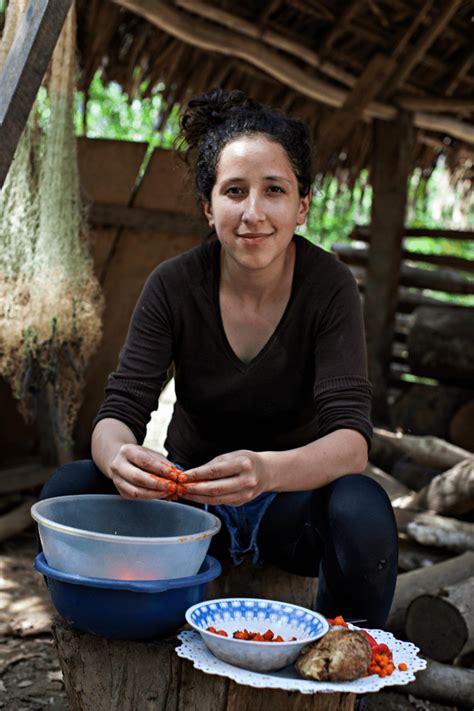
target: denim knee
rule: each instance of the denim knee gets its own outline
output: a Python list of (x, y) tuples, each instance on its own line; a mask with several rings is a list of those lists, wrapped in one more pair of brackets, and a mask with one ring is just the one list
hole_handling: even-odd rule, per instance
[(360, 474), (343, 476), (332, 483), (327, 502), (327, 525), (334, 539), (347, 550), (355, 564), (360, 564), (363, 559), (370, 566), (375, 558), (385, 566), (389, 561), (393, 564), (398, 557), (398, 531), (390, 500), (383, 488), (371, 478)]
[(118, 494), (113, 482), (104, 475), (98, 468), (92, 460), (79, 460), (65, 464), (55, 471), (45, 484), (40, 493), (39, 500), (61, 496), (71, 495), (92, 494)]

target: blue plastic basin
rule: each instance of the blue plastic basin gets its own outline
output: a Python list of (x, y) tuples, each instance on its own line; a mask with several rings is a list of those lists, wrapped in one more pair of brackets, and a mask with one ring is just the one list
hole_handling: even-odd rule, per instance
[(71, 627), (111, 639), (132, 640), (159, 639), (174, 633), (184, 624), (186, 610), (203, 599), (206, 584), (220, 575), (222, 569), (220, 563), (211, 556), (207, 555), (198, 574), (182, 578), (151, 581), (134, 581), (93, 578), (64, 573), (48, 565), (42, 552), (35, 557), (35, 568), (46, 577), (52, 602), (58, 612)]

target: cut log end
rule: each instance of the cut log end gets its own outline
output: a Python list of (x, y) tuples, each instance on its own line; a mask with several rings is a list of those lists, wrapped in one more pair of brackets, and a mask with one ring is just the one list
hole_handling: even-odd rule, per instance
[(435, 595), (422, 595), (414, 600), (408, 607), (406, 621), (406, 632), (408, 639), (418, 646), (424, 655), (439, 662), (449, 662), (456, 658), (467, 643), (469, 634), (467, 625), (457, 609), (447, 600)]

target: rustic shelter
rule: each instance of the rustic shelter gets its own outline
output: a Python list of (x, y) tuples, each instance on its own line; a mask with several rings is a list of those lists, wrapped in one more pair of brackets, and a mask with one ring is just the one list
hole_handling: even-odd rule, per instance
[[(443, 154), (454, 180), (467, 196), (474, 174), (474, 60), (470, 3), (465, 0), (343, 0), (269, 0), (263, 3), (223, 0), (77, 0), (78, 88), (86, 94), (98, 68), (106, 81), (118, 81), (132, 100), (145, 80), (148, 94), (163, 84), (166, 108), (156, 129), (162, 128), (173, 109), (192, 95), (217, 86), (240, 89), (260, 100), (294, 113), (310, 124), (316, 145), (315, 181), (331, 175), (350, 189), (363, 170), (368, 170), (374, 193), (370, 226), (354, 226), (354, 245), (334, 245), (334, 252), (351, 266), (359, 282), (364, 301), (370, 374), (375, 390), (374, 415), (379, 424), (388, 422), (389, 393), (402, 393), (410, 373), (430, 376), (432, 384), (448, 382), (443, 408), (428, 399), (428, 408), (473, 418), (472, 350), (455, 350), (454, 343), (463, 330), (462, 349), (472, 334), (472, 309), (450, 307), (423, 292), (427, 289), (452, 294), (474, 294), (473, 262), (459, 257), (421, 255), (404, 247), (404, 237), (430, 236), (445, 240), (474, 240), (474, 232), (406, 228), (407, 179), (416, 166), (428, 175)], [(206, 237), (206, 227), (180, 165), (169, 151), (157, 150), (149, 157), (146, 144), (79, 138), (78, 145), (79, 174), (90, 225), (94, 267), (105, 297), (104, 336), (99, 350), (91, 361), (75, 434), (76, 456), (88, 454), (91, 420), (100, 402), (107, 374), (114, 368), (134, 303), (148, 273), (158, 262), (192, 247)], [(393, 464), (412, 456), (409, 484), (369, 465), (367, 473), (381, 482), (393, 501), (402, 538), (401, 575), (389, 625), (398, 635), (404, 632), (407, 607), (416, 595), (432, 598), (443, 584), (451, 594), (442, 603), (452, 605), (461, 632), (446, 656), (446, 632), (426, 654), (439, 662), (410, 692), (423, 695), (435, 689), (436, 699), (463, 704), (471, 693), (474, 671), (448, 665), (474, 649), (472, 615), (462, 603), (472, 597), (474, 567), (472, 510), (474, 505), (472, 454), (444, 442), (377, 432), (372, 454)], [(56, 642), (61, 651), (75, 708), (103, 708), (126, 686), (128, 709), (143, 703), (143, 691), (125, 671), (104, 680), (102, 661), (109, 655), (112, 668), (124, 669), (116, 659), (136, 657), (136, 669), (150, 664), (150, 679), (160, 653), (171, 674), (154, 677), (149, 699), (166, 693), (184, 708), (199, 687), (204, 706), (212, 697), (215, 708), (258, 708), (253, 695), (245, 706), (241, 690), (224, 682), (195, 683), (196, 671), (170, 692), (178, 663), (169, 644), (156, 649), (84, 639), (57, 625)], [(38, 89), (42, 81), (72, 0), (31, 0), (0, 75), (0, 188), (4, 181)], [(0, 444), (3, 453), (16, 458), (35, 453), (39, 442), (44, 468), (38, 468), (37, 461), (1, 471), (0, 491), (6, 498), (34, 490), (50, 472), (56, 455), (44, 412), (36, 430), (21, 423), (6, 384), (0, 381)], [(314, 580), (283, 579), (279, 571), (263, 580), (252, 571), (228, 574), (214, 594), (275, 595), (309, 606), (314, 595)], [(24, 529), (33, 497), (29, 495), (17, 509), (0, 517), (0, 539)], [(453, 349), (438, 352), (428, 366), (423, 357), (435, 334)], [(295, 708), (329, 708), (325, 700), (294, 700)], [(333, 709), (353, 709), (353, 696), (333, 699)], [(428, 433), (445, 437), (447, 432), (432, 419)], [(432, 621), (433, 615), (429, 608), (413, 618)], [(422, 383), (412, 390), (418, 403), (422, 398)], [(425, 635), (425, 628), (413, 630), (410, 639)]]
[[(446, 4), (430, 0), (416, 2), (373, 0), (335, 4), (321, 0), (275, 0), (264, 3), (241, 2), (238, 8), (227, 0), (175, 0), (171, 3), (158, 0), (122, 0), (115, 2), (77, 0), (79, 65), (78, 86), (86, 95), (95, 72), (101, 68), (105, 81), (115, 80), (134, 98), (142, 81), (148, 81), (147, 94), (163, 83), (166, 106), (156, 130), (161, 129), (173, 109), (192, 95), (219, 85), (226, 89), (239, 88), (256, 98), (294, 113), (310, 123), (316, 146), (315, 180), (331, 175), (350, 188), (365, 168), (374, 189), (370, 229), (354, 229), (354, 237), (371, 245), (364, 250), (336, 247), (340, 258), (352, 264), (364, 294), (370, 376), (374, 386), (374, 418), (380, 423), (389, 423), (387, 404), (390, 386), (405, 387), (403, 376), (412, 367), (406, 360), (407, 313), (424, 304), (437, 305), (422, 293), (425, 288), (455, 293), (474, 293), (474, 284), (464, 276), (473, 270), (471, 261), (433, 256), (422, 261), (434, 263), (435, 269), (419, 269), (420, 256), (403, 249), (403, 236), (429, 235), (457, 240), (474, 238), (472, 233), (441, 230), (405, 230), (407, 178), (416, 166), (428, 174), (443, 153), (455, 181), (467, 193), (472, 180), (474, 153), (474, 78), (470, 3), (458, 0)], [(118, 257), (117, 248), (125, 230), (140, 231), (156, 230), (153, 241), (162, 243), (147, 269), (168, 253), (163, 243), (173, 234), (187, 235), (185, 248), (206, 234), (191, 197), (174, 204), (172, 194), (159, 207), (151, 177), (156, 171), (156, 161), (170, 163), (158, 150), (141, 178), (137, 178), (145, 147), (121, 145), (120, 168), (122, 179), (128, 174), (128, 194), (119, 198), (103, 188), (119, 178), (108, 174), (100, 156), (107, 148), (81, 138), (79, 150), (83, 191), (94, 230), (116, 230), (106, 249), (104, 237), (94, 239), (97, 268), (107, 295), (107, 271)], [(30, 4), (25, 22), (2, 72), (0, 130), (2, 149), (0, 179), (2, 183), (20, 133), (71, 0), (53, 4), (44, 0)], [(86, 451), (87, 419), (99, 399), (95, 398), (79, 419), (78, 450)], [(113, 353), (104, 359), (111, 370), (125, 326), (121, 322)], [(96, 391), (104, 386), (104, 368), (92, 384)], [(173, 190), (181, 191), (182, 176), (174, 175)], [(128, 299), (124, 313), (129, 317), (131, 306)], [(90, 184), (91, 180), (100, 188), (101, 196)]]

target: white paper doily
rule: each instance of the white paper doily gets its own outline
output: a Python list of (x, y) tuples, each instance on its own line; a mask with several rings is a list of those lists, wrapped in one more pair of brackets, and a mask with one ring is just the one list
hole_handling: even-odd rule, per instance
[[(361, 694), (375, 692), (387, 686), (399, 684), (406, 684), (415, 679), (415, 672), (426, 668), (427, 662), (416, 655), (419, 650), (414, 644), (397, 640), (391, 633), (379, 630), (367, 630), (378, 642), (387, 644), (393, 653), (393, 659), (396, 669), (392, 675), (384, 678), (374, 675), (348, 682), (320, 682), (307, 680), (299, 676), (292, 665), (277, 672), (259, 673), (243, 669), (221, 661), (210, 652), (197, 632), (186, 630), (179, 633), (178, 637), (183, 643), (174, 650), (181, 657), (192, 661), (194, 666), (205, 673), (228, 677), (237, 683), (258, 688), (275, 688), (290, 691), (298, 691), (305, 694), (345, 692)], [(402, 662), (407, 663), (408, 671), (399, 671), (397, 665)]]

